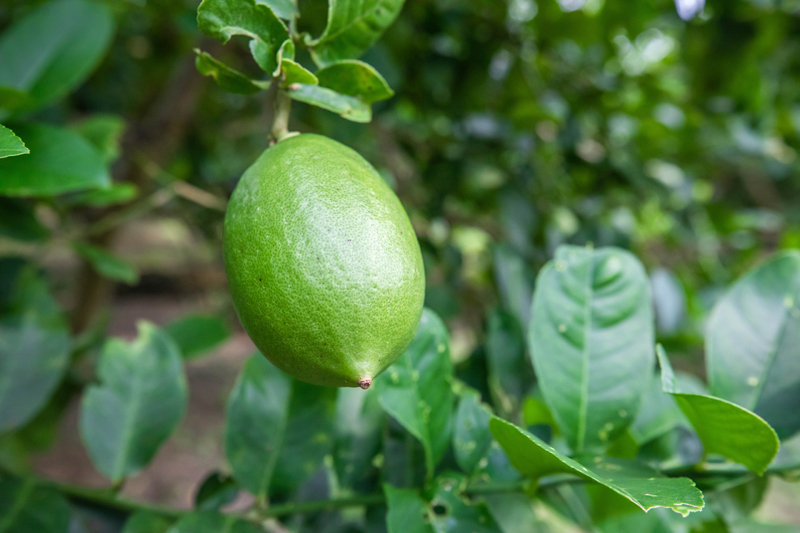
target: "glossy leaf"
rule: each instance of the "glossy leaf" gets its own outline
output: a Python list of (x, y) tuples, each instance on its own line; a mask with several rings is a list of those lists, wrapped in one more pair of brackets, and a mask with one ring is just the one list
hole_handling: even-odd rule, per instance
[(682, 423), (686, 423), (685, 417), (672, 396), (664, 392), (660, 376), (654, 373), (648, 379), (649, 383), (647, 391), (644, 396), (640, 409), (633, 424), (629, 427), (629, 431), (636, 442), (641, 445), (651, 441), (670, 431)]
[(396, 488), (390, 485), (386, 484), (383, 489), (387, 499), (388, 510), (386, 518), (388, 533), (434, 533), (428, 514), (428, 505), (415, 490)]
[(763, 419), (751, 412), (731, 402), (710, 396), (676, 392), (674, 385), (674, 374), (664, 349), (658, 345), (657, 352), (660, 365), (663, 390), (673, 396), (681, 409), (693, 426), (702, 442), (706, 453), (715, 453), (742, 464), (758, 474), (762, 474), (778, 452), (779, 440), (774, 430)]
[(782, 439), (789, 437), (800, 430), (800, 358), (798, 350), (800, 343), (800, 251), (788, 251), (779, 254), (741, 278), (725, 296), (717, 302), (708, 321), (706, 341), (706, 365), (712, 395), (731, 401), (759, 415), (771, 425)]
[(235, 476), (240, 485), (256, 496), (265, 497), (272, 490), (290, 491), (307, 480), (317, 469), (333, 445), (333, 429), (336, 389), (311, 385), (294, 380), (279, 370), (258, 353), (248, 359), (229, 398), (227, 407), (226, 454)]
[(218, 39), (225, 45), (233, 35), (240, 35), (250, 38), (250, 50), (255, 61), (265, 71), (271, 73), (277, 68), (276, 53), (289, 36), (285, 26), (267, 5), (250, 0), (203, 0), (198, 9), (198, 25), (201, 31), (210, 36)]
[(466, 487), (466, 477), (454, 474), (447, 474), (439, 477), (435, 480), (431, 489), (430, 513), (431, 523), (436, 533), (462, 532), (477, 533), (500, 533), (500, 529), (483, 502), (470, 503), (465, 499), (463, 492)]
[(69, 505), (62, 495), (53, 489), (37, 486), (32, 479), (20, 480), (5, 476), (0, 479), (0, 533), (68, 533), (70, 518), (70, 510)]
[(338, 392), (336, 406), (336, 440), (333, 457), (339, 484), (343, 487), (351, 488), (368, 476), (370, 471), (374, 471), (373, 461), (381, 451), (383, 432), (385, 426), (386, 416), (378, 402), (376, 393), (374, 388), (366, 393), (359, 389), (341, 388)]
[(316, 40), (309, 42), (314, 60), (321, 66), (340, 60), (357, 58), (373, 44), (394, 21), (402, 8), (404, 0), (329, 0), (327, 25), (322, 35)]
[(76, 190), (99, 187), (106, 187), (110, 185), (110, 178), (103, 157), (91, 144), (78, 134), (70, 130), (44, 125), (31, 125), (17, 128), (17, 133), (24, 139), (31, 153), (23, 157), (16, 157), (0, 160), (0, 194), (11, 196), (48, 196)]
[(184, 359), (191, 359), (207, 353), (228, 339), (231, 333), (228, 323), (220, 317), (206, 314), (190, 314), (182, 317), (165, 326), (165, 330), (176, 342)]
[(353, 97), (340, 94), (331, 90), (317, 85), (301, 84), (297, 83), (290, 86), (287, 93), (292, 99), (303, 102), (334, 112), (347, 119), (355, 122), (366, 123), (370, 121), (372, 117), (371, 109), (369, 105), (363, 101)]
[(203, 511), (184, 515), (167, 533), (263, 533), (263, 529), (253, 523), (242, 520), (233, 515), (222, 514), (214, 511)]
[(527, 477), (538, 479), (548, 474), (565, 473), (577, 475), (605, 486), (629, 500), (645, 511), (658, 507), (669, 508), (685, 516), (691, 512), (700, 510), (704, 506), (702, 493), (696, 488), (693, 481), (687, 478), (669, 478), (650, 468), (641, 464), (623, 460), (599, 457), (588, 458), (580, 463), (560, 453), (536, 437), (506, 421), (495, 417), (490, 422), (491, 431), (508, 455), (514, 467)]
[(65, 95), (84, 81), (95, 68), (105, 54), (113, 35), (113, 18), (109, 8), (102, 3), (86, 0), (58, 0), (45, 4), (34, 10), (7, 29), (0, 38), (0, 84), (30, 95), (29, 107), (44, 105)]
[(487, 336), (485, 348), (489, 374), (488, 379), (493, 398), (493, 403), (502, 413), (511, 414), (518, 409), (522, 399), (533, 381), (533, 372), (530, 361), (525, 355), (525, 342), (523, 332), (516, 318), (511, 314), (502, 310), (495, 310), (489, 316)]
[(239, 488), (235, 481), (232, 477), (215, 472), (209, 475), (200, 486), (195, 497), (195, 506), (197, 510), (218, 510), (222, 507), (233, 502), (239, 494)]
[(120, 144), (126, 125), (124, 120), (120, 117), (116, 115), (104, 114), (97, 114), (89, 117), (74, 125), (72, 129), (81, 135), (94, 146), (103, 157), (106, 165), (116, 160), (120, 154)]
[(654, 359), (653, 313), (648, 279), (639, 261), (630, 253), (614, 248), (594, 249), (571, 246), (557, 248), (555, 258), (542, 269), (537, 279), (528, 339), (534, 366), (544, 398), (560, 428), (572, 448), (578, 453), (599, 451), (623, 432), (635, 417), (648, 384), (642, 377), (650, 374)]
[(0, 124), (0, 159), (10, 157), (27, 154), (30, 152), (21, 139), (15, 135), (13, 131)]
[(295, 0), (256, 0), (257, 3), (267, 5), (279, 18), (286, 19), (291, 19), (299, 14), (297, 8)]
[(281, 87), (287, 87), (294, 84), (318, 85), (318, 81), (317, 77), (298, 63), (290, 59), (281, 59), (281, 68), (285, 76), (281, 83)]
[(423, 445), (428, 476), (432, 477), (436, 465), (441, 459), (449, 444), (453, 421), (451, 415), (454, 398), (452, 387), (453, 366), (450, 356), (449, 340), (446, 328), (440, 318), (430, 310), (424, 309), (414, 340), (399, 359), (375, 379), (374, 385), (378, 393), (378, 400), (385, 411), (393, 417)]
[(101, 248), (87, 243), (75, 243), (74, 247), (77, 253), (91, 264), (93, 269), (99, 274), (110, 279), (124, 282), (130, 285), (138, 283), (139, 277), (138, 273), (132, 265)]
[(150, 462), (160, 447), (175, 429), (185, 413), (187, 402), (187, 386), (179, 351), (171, 337), (150, 323), (139, 322), (139, 337), (130, 344), (118, 338), (109, 339), (103, 348), (97, 371), (100, 384), (90, 386), (84, 394), (81, 405), (80, 420), (81, 435), (96, 468), (113, 481), (117, 482), (141, 470)]
[(203, 75), (212, 77), (219, 86), (225, 91), (238, 94), (253, 94), (260, 91), (269, 89), (270, 85), (270, 81), (262, 81), (254, 80), (216, 59), (208, 53), (198, 49), (194, 49), (197, 56), (195, 62), (197, 70)]
[(70, 341), (68, 326), (44, 282), (29, 270), (20, 274), (12, 293), (10, 305), (11, 310), (0, 319), (0, 431), (21, 427), (33, 418), (44, 405), (60, 381), (69, 363)]
[(326, 87), (339, 93), (359, 98), (367, 103), (371, 103), (391, 98), (394, 93), (384, 78), (371, 66), (361, 61), (355, 60), (343, 60), (332, 63), (317, 71), (316, 75), (319, 80), (319, 85)]
[(161, 515), (151, 511), (137, 511), (128, 518), (121, 533), (166, 533), (172, 525), (172, 521), (166, 518)]
[(484, 496), (485, 504), (502, 533), (543, 533), (548, 530), (541, 525), (536, 516), (531, 498), (521, 493), (509, 493), (507, 494), (496, 494)]
[(492, 443), (492, 436), (487, 425), (492, 416), (491, 410), (480, 401), (480, 394), (475, 390), (467, 389), (461, 395), (456, 413), (453, 436), (453, 445), (456, 461), (461, 469), (468, 474), (474, 473), (478, 466), (481, 459), (485, 458), (489, 451)]

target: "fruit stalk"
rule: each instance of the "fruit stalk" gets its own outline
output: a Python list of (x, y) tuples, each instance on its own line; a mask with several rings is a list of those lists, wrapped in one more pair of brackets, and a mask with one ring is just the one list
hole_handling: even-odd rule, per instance
[(291, 100), (284, 90), (279, 88), (276, 93), (275, 102), (275, 112), (271, 131), (269, 136), (270, 146), (278, 142), (289, 134), (288, 126), (291, 109)]

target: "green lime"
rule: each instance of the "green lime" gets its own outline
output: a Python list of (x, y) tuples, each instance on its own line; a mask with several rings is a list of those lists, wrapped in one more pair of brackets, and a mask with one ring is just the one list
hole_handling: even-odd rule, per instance
[(276, 366), (296, 378), (316, 385), (369, 387), (373, 378), (397, 359), (415, 335), (423, 307), (425, 280), (420, 248), (410, 221), (397, 197), (371, 165), (352, 149), (320, 135), (305, 134), (285, 139), (264, 152), (244, 174), (232, 195), (225, 218), (224, 246), (225, 266), (233, 301), (242, 325), (261, 352)]

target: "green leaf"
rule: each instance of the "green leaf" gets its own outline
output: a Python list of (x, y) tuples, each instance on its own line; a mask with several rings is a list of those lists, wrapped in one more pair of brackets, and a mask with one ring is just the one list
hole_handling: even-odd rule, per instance
[(235, 516), (222, 514), (214, 511), (205, 511), (188, 514), (182, 517), (174, 527), (168, 530), (168, 533), (263, 533), (263, 530), (255, 524), (240, 519)]
[(357, 97), (366, 102), (371, 103), (391, 98), (394, 93), (384, 78), (371, 66), (361, 61), (355, 60), (343, 60), (332, 63), (321, 69), (316, 73), (320, 85), (349, 96)]
[(495, 247), (494, 254), (495, 279), (504, 308), (514, 316), (521, 327), (527, 326), (530, 321), (531, 307), (533, 290), (532, 278), (529, 274), (525, 260), (508, 245), (502, 244)]
[(34, 241), (39, 241), (45, 239), (49, 234), (48, 230), (42, 226), (37, 217), (32, 204), (26, 201), (12, 198), (4, 198), (0, 197), (0, 234), (14, 240), (29, 242)]
[(113, 36), (113, 18), (108, 7), (98, 2), (83, 0), (57, 0), (38, 7), (7, 29), (0, 38), (0, 85), (30, 94), (34, 102), (30, 107), (37, 107), (60, 98), (82, 83), (96, 67), (106, 52)]
[(778, 451), (779, 441), (775, 431), (759, 416), (731, 402), (710, 396), (698, 394), (678, 393), (674, 387), (674, 374), (664, 349), (659, 345), (656, 350), (661, 368), (662, 385), (664, 392), (671, 394), (696, 431), (703, 444), (706, 453), (715, 453), (742, 464), (759, 475), (763, 474)]
[(485, 348), (489, 372), (488, 380), (493, 399), (493, 404), (503, 413), (510, 415), (518, 409), (521, 401), (533, 381), (533, 372), (530, 361), (525, 357), (525, 344), (524, 335), (516, 318), (508, 312), (500, 310), (495, 310), (489, 315), (487, 336)]
[(267, 5), (279, 18), (286, 19), (290, 19), (299, 15), (295, 1), (291, 0), (256, 0), (257, 3)]
[(290, 59), (281, 59), (281, 68), (285, 74), (285, 78), (281, 83), (281, 87), (287, 87), (291, 85), (298, 84), (317, 85), (318, 81), (317, 77), (298, 63)]
[(18, 137), (11, 130), (0, 124), (0, 158), (29, 154), (30, 150), (25, 145), (23, 141)]
[(645, 511), (658, 507), (669, 508), (685, 516), (689, 513), (702, 509), (704, 505), (702, 493), (696, 488), (693, 481), (687, 478), (669, 478), (646, 466), (628, 461), (599, 457), (589, 457), (585, 461), (579, 462), (563, 455), (536, 437), (506, 421), (495, 417), (490, 422), (491, 430), (497, 440), (507, 453), (514, 467), (524, 475), (536, 480), (546, 475), (561, 473), (573, 474), (596, 482), (605, 486), (629, 500)]
[(11, 297), (11, 311), (0, 319), (0, 431), (17, 428), (30, 421), (44, 405), (60, 381), (69, 363), (70, 339), (67, 325), (55, 301), (49, 293), (45, 283), (29, 269), (20, 274)]
[(260, 91), (269, 89), (270, 85), (270, 81), (264, 81), (254, 80), (216, 59), (208, 53), (197, 49), (193, 49), (197, 56), (196, 61), (196, 67), (199, 73), (205, 76), (211, 76), (222, 89), (228, 92), (239, 94), (253, 94)]
[(34, 107), (35, 103), (35, 99), (27, 93), (7, 86), (0, 86), (0, 115), (4, 114), (1, 110), (6, 110), (15, 111), (21, 109)]
[(70, 506), (61, 494), (52, 489), (36, 486), (32, 479), (18, 480), (7, 476), (0, 479), (0, 533), (68, 533), (70, 518)]
[(650, 375), (654, 360), (654, 338), (653, 313), (648, 279), (641, 264), (631, 253), (615, 248), (594, 249), (572, 246), (562, 246), (557, 249), (555, 259), (543, 267), (537, 279), (528, 339), (534, 366), (544, 398), (561, 430), (576, 453), (599, 451), (623, 432), (635, 417), (648, 384), (642, 376)]
[(638, 413), (629, 431), (636, 443), (642, 445), (665, 434), (686, 421), (685, 417), (672, 396), (664, 392), (660, 377), (654, 373), (648, 379), (649, 384)]
[(448, 334), (445, 326), (439, 317), (429, 309), (424, 309), (415, 338), (397, 361), (374, 380), (380, 404), (387, 413), (393, 417), (423, 445), (428, 476), (432, 478), (436, 465), (442, 458), (448, 446), (452, 429), (452, 408), (454, 400), (452, 388), (453, 365), (451, 360)]
[(485, 505), (503, 533), (544, 533), (548, 530), (541, 525), (535, 514), (532, 500), (524, 494), (518, 493), (488, 495), (484, 497)]
[(432, 495), (429, 514), (433, 528), (436, 533), (460, 532), (479, 533), (499, 533), (500, 529), (483, 503), (470, 504), (464, 497), (463, 492), (467, 484), (466, 477), (454, 474), (445, 474), (435, 480), (431, 491)]
[(235, 481), (232, 477), (216, 472), (214, 472), (205, 479), (199, 488), (195, 498), (195, 506), (197, 510), (218, 510), (222, 507), (233, 502), (239, 494), (239, 488)]
[(104, 189), (96, 189), (78, 192), (62, 198), (62, 200), (65, 204), (70, 206), (79, 205), (95, 207), (104, 207), (126, 203), (138, 197), (139, 193), (139, 189), (132, 183), (113, 183), (110, 188)]
[(303, 102), (334, 112), (347, 119), (356, 122), (365, 123), (370, 122), (372, 115), (370, 106), (363, 101), (353, 97), (340, 94), (329, 89), (317, 85), (301, 84), (297, 83), (290, 86), (287, 93), (292, 99)]
[(336, 440), (333, 457), (339, 485), (348, 488), (354, 488), (357, 483), (369, 477), (370, 472), (374, 471), (373, 461), (380, 452), (382, 443), (382, 433), (385, 426), (386, 416), (378, 402), (374, 387), (365, 393), (361, 389), (341, 388), (338, 392), (336, 407)]
[(106, 164), (110, 164), (118, 158), (120, 154), (120, 142), (126, 126), (124, 119), (116, 115), (106, 114), (97, 114), (91, 116), (72, 126), (72, 129), (81, 135), (95, 147), (102, 156)]
[(413, 490), (396, 488), (385, 483), (384, 490), (387, 500), (388, 511), (386, 517), (388, 533), (435, 533), (428, 518), (428, 504)]
[(172, 322), (165, 327), (165, 331), (174, 339), (178, 346), (184, 359), (193, 359), (210, 351), (229, 338), (231, 333), (228, 322), (217, 316), (201, 314), (194, 314), (184, 316)]
[(143, 321), (138, 324), (139, 337), (130, 344), (114, 337), (107, 341), (99, 360), (97, 372), (101, 384), (90, 386), (84, 394), (81, 404), (80, 419), (81, 435), (95, 467), (115, 483), (143, 469), (152, 459), (160, 447), (175, 429), (185, 413), (187, 402), (187, 386), (179, 351), (171, 337), (151, 324)]
[(318, 39), (308, 42), (315, 62), (321, 66), (345, 59), (356, 59), (379, 39), (387, 27), (393, 23), (402, 8), (404, 0), (329, 0), (327, 25), (323, 33)]
[(172, 521), (166, 518), (161, 515), (151, 511), (135, 511), (126, 522), (124, 527), (121, 533), (166, 533), (172, 525)]
[(492, 436), (487, 425), (492, 416), (491, 410), (480, 401), (480, 395), (476, 390), (468, 389), (462, 393), (456, 413), (453, 437), (453, 445), (456, 461), (461, 469), (468, 474), (473, 474), (479, 466), (480, 460), (486, 457), (489, 452), (492, 442)]
[(800, 431), (800, 360), (797, 349), (800, 344), (800, 252), (795, 250), (778, 254), (740, 279), (724, 297), (717, 302), (708, 321), (706, 344), (706, 365), (712, 395), (729, 400), (759, 415), (771, 425), (783, 440)]
[(130, 285), (138, 284), (139, 275), (132, 265), (101, 248), (87, 243), (79, 242), (74, 244), (74, 248), (77, 253), (91, 264), (93, 269), (99, 274), (110, 279), (124, 282)]
[(0, 160), (0, 194), (11, 196), (48, 196), (76, 190), (99, 187), (109, 187), (110, 178), (102, 155), (84, 138), (71, 130), (42, 125), (31, 125), (17, 128), (17, 132), (23, 137), (31, 153), (24, 157), (17, 157)]
[(258, 497), (266, 497), (270, 490), (288, 491), (298, 487), (315, 472), (332, 446), (336, 389), (316, 386), (294, 380), (276, 368), (257, 352), (248, 359), (229, 398), (227, 407), (226, 448), (227, 458), (240, 485)]
[(255, 61), (265, 71), (271, 73), (278, 67), (276, 55), (280, 47), (289, 36), (285, 25), (276, 16), (268, 6), (251, 0), (203, 0), (198, 9), (198, 24), (201, 31), (210, 36), (218, 39), (225, 45), (233, 35), (240, 35), (250, 38), (250, 50)]

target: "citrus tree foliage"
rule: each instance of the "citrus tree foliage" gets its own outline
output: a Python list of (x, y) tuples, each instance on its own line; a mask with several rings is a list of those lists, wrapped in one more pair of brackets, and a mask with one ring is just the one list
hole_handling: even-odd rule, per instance
[[(405, 3), (401, 0), (174, 0), (114, 2), (99, 0), (5, 0), (0, 12), (0, 532), (88, 532), (87, 516), (121, 532), (443, 532), (536, 533), (550, 531), (769, 531), (751, 516), (773, 478), (795, 479), (800, 467), (800, 217), (800, 126), (797, 9), (790, 1), (439, 0)], [(356, 148), (379, 169), (404, 203), (422, 247), (427, 275), (426, 309), (412, 344), (366, 391), (317, 387), (293, 380), (256, 353), (244, 364), (227, 401), (223, 440), (228, 468), (199, 482), (191, 510), (176, 510), (125, 499), (118, 490), (148, 465), (180, 425), (191, 393), (183, 365), (206, 355), (231, 335), (234, 315), (227, 300), (216, 312), (190, 313), (162, 326), (142, 321), (136, 339), (108, 337), (106, 315), (93, 288), (146, 284), (147, 264), (130, 261), (113, 242), (119, 229), (147, 217), (180, 220), (204, 240), (218, 264), (224, 203), (245, 167), (291, 131), (317, 131)], [(67, 405), (78, 405), (80, 437), (106, 488), (71, 488), (35, 474), (33, 456), (51, 445)], [(69, 280), (48, 261), (55, 252), (81, 264), (81, 274)], [(672, 367), (705, 369), (708, 383)]]

